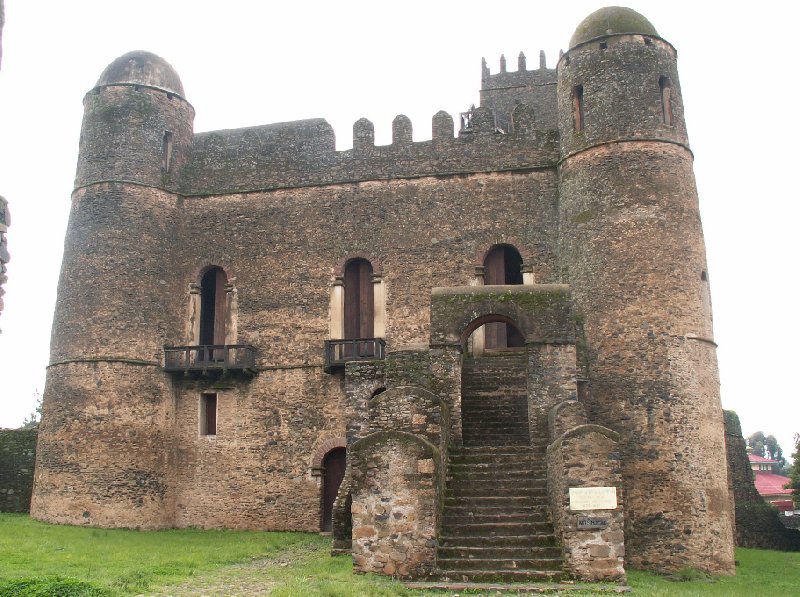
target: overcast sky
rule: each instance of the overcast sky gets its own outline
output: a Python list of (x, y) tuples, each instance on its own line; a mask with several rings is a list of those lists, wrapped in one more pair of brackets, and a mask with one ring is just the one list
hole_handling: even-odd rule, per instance
[[(392, 118), (401, 112), (412, 119), (415, 141), (431, 138), (431, 116), (442, 108), (455, 116), (478, 100), (481, 56), (495, 73), (504, 52), (513, 71), (519, 51), (525, 51), (529, 65), (536, 65), (542, 48), (551, 68), (581, 19), (604, 4), (577, 0), (566, 2), (432, 2), (284, 2), (176, 0), (7, 0), (0, 81), (0, 193), (9, 200), (13, 220), (7, 237), (12, 258), (0, 328), (0, 426), (18, 426), (34, 406), (36, 393), (43, 391), (51, 324), (77, 154), (83, 99), (107, 64), (128, 50), (149, 50), (164, 57), (180, 74), (188, 99), (196, 109), (195, 132), (324, 116), (336, 130), (338, 150), (352, 146), (352, 123), (363, 116), (375, 122), (377, 144), (389, 144)], [(797, 281), (799, 207), (797, 178), (800, 123), (797, 113), (796, 26), (800, 10), (795, 2), (626, 2), (644, 15), (678, 51), (680, 75), (706, 237), (724, 407), (739, 412), (745, 434), (758, 430), (773, 434), (790, 454), (793, 434), (800, 431), (800, 386), (792, 376), (800, 364)]]

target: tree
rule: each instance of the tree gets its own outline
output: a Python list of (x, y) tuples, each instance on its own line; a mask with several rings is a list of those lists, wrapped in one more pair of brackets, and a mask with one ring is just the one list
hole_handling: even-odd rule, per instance
[(42, 414), (42, 398), (40, 393), (37, 388), (34, 393), (34, 397), (36, 400), (36, 405), (34, 411), (24, 419), (20, 429), (30, 429), (38, 427)]
[(747, 445), (752, 449), (752, 453), (769, 459), (779, 461), (775, 468), (775, 472), (781, 472), (785, 467), (787, 463), (783, 455), (783, 451), (774, 435), (770, 435), (766, 436), (762, 431), (758, 431), (747, 437)]

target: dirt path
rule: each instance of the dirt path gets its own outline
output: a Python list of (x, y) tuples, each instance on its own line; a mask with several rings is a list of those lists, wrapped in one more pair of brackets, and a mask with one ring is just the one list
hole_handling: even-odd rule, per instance
[(267, 595), (281, 583), (281, 569), (296, 565), (317, 556), (318, 546), (301, 545), (290, 550), (283, 551), (277, 558), (259, 558), (247, 563), (234, 564), (210, 572), (201, 572), (196, 576), (179, 584), (162, 587), (153, 591), (149, 591), (140, 597), (251, 597)]

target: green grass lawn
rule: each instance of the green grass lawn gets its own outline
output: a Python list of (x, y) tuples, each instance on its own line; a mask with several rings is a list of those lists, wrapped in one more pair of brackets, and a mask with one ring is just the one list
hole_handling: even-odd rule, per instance
[[(347, 596), (399, 596), (420, 595), (385, 577), (352, 575), (350, 557), (329, 557), (330, 540), (313, 534), (184, 530), (144, 532), (128, 530), (110, 530), (42, 524), (22, 515), (0, 514), (0, 596), (26, 596), (93, 597), (142, 594), (209, 595), (244, 591), (252, 595), (269, 594), (278, 597)], [(727, 596), (787, 596), (800, 594), (800, 554), (746, 549), (737, 549), (737, 577), (711, 579), (690, 571), (683, 575), (691, 580), (679, 581), (637, 571), (629, 571), (629, 583), (635, 595), (660, 596), (722, 595)]]

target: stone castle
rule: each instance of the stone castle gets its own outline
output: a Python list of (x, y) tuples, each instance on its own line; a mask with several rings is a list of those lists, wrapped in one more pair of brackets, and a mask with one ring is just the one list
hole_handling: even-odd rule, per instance
[(481, 104), (456, 118), (442, 111), (433, 116), (431, 141), (413, 142), (409, 118), (395, 117), (391, 145), (375, 146), (372, 122), (355, 122), (352, 150), (336, 151), (332, 127), (322, 118), (194, 134), (193, 115), (178, 75), (163, 58), (134, 51), (110, 63), (86, 98), (79, 159), (54, 321), (31, 511), (35, 518), (59, 523), (148, 529), (186, 527), (314, 531), (332, 530), (336, 548), (352, 551), (355, 569), (405, 577), (622, 579), (625, 566), (666, 571), (692, 567), (723, 574), (733, 573), (732, 501), (727, 484), (723, 425), (703, 236), (674, 49), (646, 18), (629, 9), (607, 7), (581, 22), (555, 69), (528, 67), (522, 53), (516, 71), (482, 69)]

